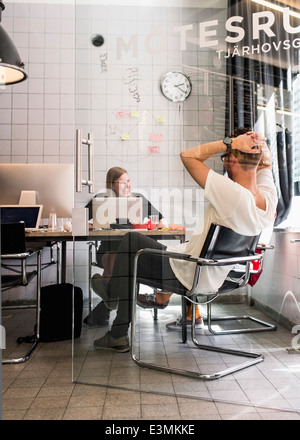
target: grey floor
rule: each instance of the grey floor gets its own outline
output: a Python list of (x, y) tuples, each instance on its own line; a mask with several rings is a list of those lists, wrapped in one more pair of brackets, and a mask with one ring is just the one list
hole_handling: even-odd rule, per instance
[[(300, 353), (290, 350), (295, 335), (289, 330), (279, 325), (277, 331), (237, 335), (213, 336), (205, 328), (197, 330), (199, 340), (212, 344), (262, 353), (265, 358), (263, 362), (213, 381), (190, 378), (139, 367), (133, 362), (129, 353), (104, 352), (93, 348), (93, 341), (105, 333), (108, 328), (90, 328), (83, 326), (81, 337), (75, 340), (73, 351), (71, 340), (52, 343), (39, 343), (28, 362), (17, 365), (2, 365), (3, 420), (204, 420), (300, 420)], [(171, 305), (159, 314), (159, 319), (155, 323), (151, 311), (139, 309), (139, 321), (137, 327), (139, 355), (144, 359), (181, 368), (190, 368), (196, 371), (212, 372), (236, 362), (241, 363), (240, 358), (197, 350), (190, 340), (182, 345), (180, 331), (167, 329), (166, 324), (179, 314), (179, 305)], [(28, 345), (23, 343), (18, 348), (15, 338), (32, 333), (35, 319), (35, 310), (7, 310), (2, 313), (2, 324), (6, 330), (7, 348), (2, 351), (2, 358), (23, 354)], [(254, 308), (242, 305), (216, 305), (216, 312), (241, 313), (247, 312), (264, 319), (272, 321)]]

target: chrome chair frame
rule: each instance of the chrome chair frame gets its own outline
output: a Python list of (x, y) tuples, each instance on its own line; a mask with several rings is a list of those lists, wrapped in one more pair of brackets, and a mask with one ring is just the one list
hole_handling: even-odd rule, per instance
[[(259, 237), (253, 237), (252, 249), (245, 250), (245, 255), (241, 255), (237, 257), (221, 258), (216, 258), (213, 254), (211, 258), (194, 258), (189, 255), (152, 249), (142, 249), (136, 253), (134, 262), (133, 285), (132, 317), (131, 330), (131, 356), (133, 360), (137, 365), (166, 372), (192, 377), (204, 380), (214, 380), (264, 361), (264, 355), (240, 350), (226, 349), (228, 348), (213, 346), (199, 343), (196, 336), (196, 314), (195, 309), (198, 302), (198, 297), (206, 296), (206, 304), (210, 304), (221, 293), (221, 289), (214, 294), (208, 296), (195, 293), (198, 284), (201, 268), (205, 266), (209, 267), (242, 264), (246, 265), (245, 275), (242, 282), (244, 283), (248, 282), (250, 275), (250, 262), (262, 259), (262, 254), (253, 254)], [(142, 254), (154, 255), (158, 255), (163, 258), (169, 258), (187, 261), (196, 263), (196, 267), (192, 289), (184, 293), (180, 292), (173, 293), (182, 295), (182, 302), (187, 301), (191, 302), (192, 306), (192, 314), (191, 337), (193, 343), (198, 349), (234, 355), (249, 358), (247, 361), (214, 373), (200, 373), (189, 370), (185, 370), (162, 366), (141, 360), (136, 353), (136, 342), (135, 338), (136, 328), (136, 306), (138, 293), (140, 284), (146, 284), (152, 287), (159, 287), (158, 284), (142, 278), (138, 278), (137, 274), (138, 270), (138, 260)], [(235, 234), (227, 228), (221, 227), (217, 225), (212, 225), (213, 236), (206, 240), (209, 242), (217, 240), (218, 234), (222, 228)]]
[[(212, 317), (212, 305), (210, 301), (206, 306), (207, 308), (206, 322), (208, 330), (215, 335), (220, 335), (239, 334), (261, 332), (270, 331), (274, 331), (277, 329), (277, 325), (257, 318), (247, 314), (243, 315), (223, 316), (216, 316)], [(235, 273), (231, 274), (231, 271), (227, 278), (228, 282), (239, 283), (238, 288), (244, 287), (249, 281), (250, 275), (258, 273), (263, 269), (263, 265), (264, 253), (267, 250), (274, 249), (274, 246), (259, 245), (258, 244), (257, 249), (262, 253), (262, 257), (259, 260), (260, 264), (258, 268), (254, 270), (249, 268), (249, 274), (246, 269), (238, 278), (234, 278)], [(219, 330), (215, 330), (211, 327), (213, 322), (238, 321), (247, 320), (261, 325), (258, 326), (246, 328)]]
[[(25, 308), (36, 307), (36, 326), (35, 333), (32, 338), (30, 338), (31, 345), (25, 354), (25, 355), (18, 358), (2, 359), (2, 364), (19, 364), (27, 361), (39, 342), (40, 314), (40, 302), (41, 280), (41, 248), (36, 247), (34, 250), (26, 250), (22, 249), (21, 252), (1, 254), (1, 268), (8, 269), (15, 273), (13, 275), (1, 273), (1, 290), (5, 291), (6, 290), (23, 286), (27, 286), (36, 276), (36, 303), (34, 307), (30, 305), (2, 307), (2, 309)], [(36, 255), (36, 270), (27, 273), (27, 259), (34, 255)], [(16, 261), (20, 261), (20, 270), (15, 269), (16, 265)], [(24, 230), (24, 241), (21, 245), (21, 247), (25, 247), (25, 228)], [(29, 337), (24, 338), (18, 338), (18, 340), (25, 340)]]

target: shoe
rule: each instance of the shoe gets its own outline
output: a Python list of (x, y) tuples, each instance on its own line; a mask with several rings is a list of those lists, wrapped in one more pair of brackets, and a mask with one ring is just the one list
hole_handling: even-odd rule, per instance
[[(189, 303), (187, 306), (187, 310), (186, 319), (187, 325), (191, 325), (192, 321), (192, 307)], [(203, 325), (203, 320), (200, 314), (199, 307), (200, 306), (196, 305), (196, 325)]]
[[(195, 324), (196, 324), (198, 328), (203, 328), (204, 323), (202, 317), (198, 317), (200, 318), (196, 318)], [(176, 325), (181, 326), (182, 324), (182, 315), (181, 315), (177, 318), (176, 323)], [(187, 325), (191, 325), (192, 323), (191, 319), (186, 318), (186, 323)]]
[(109, 322), (110, 312), (110, 310), (105, 306), (104, 302), (101, 301), (90, 313), (83, 321), (84, 323), (90, 327), (98, 327), (107, 326)]
[(165, 304), (160, 304), (156, 302), (156, 297), (155, 293), (150, 293), (146, 294), (138, 294), (137, 299), (137, 305), (145, 309), (147, 308), (151, 308), (164, 309), (168, 306), (169, 302), (168, 300)]
[(108, 332), (101, 338), (94, 341), (94, 347), (98, 349), (109, 350), (117, 352), (121, 352), (121, 353), (130, 351), (129, 339), (127, 335), (117, 338), (115, 338)]
[[(175, 320), (177, 321), (173, 321), (167, 324), (166, 325), (167, 328), (172, 330), (181, 328), (182, 326), (182, 317), (181, 315)], [(196, 328), (200, 329), (204, 328), (204, 323), (202, 317), (201, 317), (197, 319), (196, 320)], [(186, 320), (186, 324), (189, 325), (191, 325), (191, 321), (190, 320)]]
[[(182, 328), (182, 315), (181, 315), (176, 319), (177, 320), (170, 323), (166, 324), (166, 327), (170, 329)], [(200, 329), (204, 327), (204, 322), (200, 314), (199, 309), (197, 304), (196, 306), (196, 319), (195, 323), (198, 329)], [(191, 305), (187, 305), (187, 309), (186, 322), (187, 325), (191, 325), (192, 321), (192, 309)]]
[(101, 275), (97, 273), (92, 277), (91, 282), (91, 284), (92, 288), (97, 295), (101, 297), (105, 305), (109, 310), (113, 310), (117, 309), (118, 305), (118, 300), (115, 298), (110, 298), (108, 295), (108, 281), (101, 276)]

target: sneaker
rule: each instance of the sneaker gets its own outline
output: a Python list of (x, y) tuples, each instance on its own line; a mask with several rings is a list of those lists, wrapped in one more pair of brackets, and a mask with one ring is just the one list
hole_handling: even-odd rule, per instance
[(163, 309), (167, 307), (169, 303), (169, 301), (163, 304), (157, 303), (155, 293), (148, 293), (144, 294), (138, 294), (137, 299), (137, 305), (145, 309), (148, 308), (152, 308)]
[(110, 311), (105, 305), (103, 301), (101, 301), (90, 313), (83, 321), (84, 323), (90, 327), (98, 327), (107, 326), (109, 322), (110, 312)]
[[(178, 329), (178, 330), (182, 328), (182, 316), (180, 315), (176, 320), (166, 324), (166, 327), (169, 329), (174, 330)], [(204, 327), (204, 323), (202, 318), (201, 317), (196, 320), (196, 324), (195, 327), (199, 329), (205, 328)], [(191, 321), (188, 321), (187, 319), (186, 323), (187, 325), (191, 325)]]
[(91, 282), (91, 284), (92, 288), (97, 295), (101, 297), (105, 305), (108, 309), (113, 310), (117, 309), (118, 305), (118, 300), (115, 298), (110, 298), (108, 295), (108, 281), (101, 276), (101, 275), (97, 273), (92, 277)]
[[(182, 326), (182, 315), (180, 315), (176, 320), (166, 325), (167, 328), (172, 329), (181, 328)], [(202, 318), (200, 314), (198, 305), (196, 305), (196, 319), (195, 323), (198, 329), (202, 329), (204, 327), (204, 323)], [(192, 321), (192, 306), (188, 304), (187, 307), (186, 323), (187, 325), (191, 325)]]
[[(200, 316), (201, 317), (196, 318), (195, 324), (196, 324), (198, 328), (203, 328), (203, 324), (204, 324), (202, 317)], [(178, 326), (182, 326), (182, 315), (181, 315), (177, 318), (176, 322), (177, 327)], [(186, 323), (187, 325), (191, 325), (192, 322), (191, 319), (186, 318)]]
[(121, 353), (130, 351), (129, 339), (127, 335), (117, 338), (115, 338), (108, 332), (101, 338), (94, 341), (94, 347), (98, 349), (109, 350), (117, 352), (121, 352)]

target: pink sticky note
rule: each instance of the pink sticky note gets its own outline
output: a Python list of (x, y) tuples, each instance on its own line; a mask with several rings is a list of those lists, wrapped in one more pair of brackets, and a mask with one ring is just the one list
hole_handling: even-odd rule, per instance
[(116, 115), (117, 119), (128, 118), (130, 117), (130, 111), (126, 110), (121, 110), (123, 111), (117, 111)]
[(147, 149), (147, 153), (150, 154), (156, 154), (160, 153), (160, 146), (148, 146)]
[(159, 142), (163, 140), (163, 135), (161, 134), (152, 133), (151, 135), (150, 133), (150, 141), (157, 142)]

